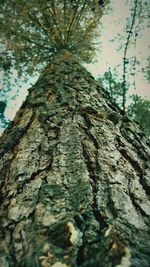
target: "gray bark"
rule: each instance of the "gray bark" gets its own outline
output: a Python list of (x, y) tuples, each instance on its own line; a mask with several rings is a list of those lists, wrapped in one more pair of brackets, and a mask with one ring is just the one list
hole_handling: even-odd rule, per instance
[(53, 59), (34, 86), (29, 91), (29, 95), (18, 112), (14, 120), (5, 131), (1, 139), (0, 151), (1, 157), (0, 176), (1, 199), (0, 216), (1, 225), (0, 240), (0, 267), (29, 267), (33, 266), (54, 267), (67, 267), (71, 266), (94, 267), (146, 267), (150, 266), (150, 245), (149, 222), (150, 208), (149, 204), (150, 178), (149, 160), (150, 150), (150, 144), (136, 123), (132, 121), (119, 110), (110, 100), (108, 96), (85, 69), (77, 63), (69, 53), (63, 52)]

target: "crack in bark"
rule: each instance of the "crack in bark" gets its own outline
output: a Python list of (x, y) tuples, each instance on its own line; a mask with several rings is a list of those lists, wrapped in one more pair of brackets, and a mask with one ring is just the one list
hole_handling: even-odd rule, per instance
[[(124, 138), (130, 143), (137, 149), (137, 152), (141, 159), (145, 159), (143, 160), (147, 161), (149, 160), (149, 156), (148, 156), (146, 151), (144, 147), (140, 141), (140, 140), (136, 133), (135, 133), (129, 128), (127, 128), (125, 132), (125, 129), (121, 129), (121, 132)], [(134, 136), (134, 139), (132, 139), (129, 135), (128, 136), (126, 132), (127, 130), (131, 132)]]
[(85, 260), (84, 249), (85, 249), (85, 245), (84, 244), (80, 246), (78, 250), (77, 259), (76, 260), (77, 266), (79, 266), (83, 264)]
[(8, 126), (7, 130), (6, 128), (7, 136), (7, 137), (4, 143), (2, 143), (2, 148), (3, 148), (1, 152), (1, 153), (0, 157), (1, 155), (3, 158), (4, 153), (5, 151), (5, 153), (10, 150), (14, 149), (14, 148), (25, 134), (26, 134), (27, 131), (30, 127), (31, 123), (32, 123), (35, 116), (35, 113), (33, 112), (29, 121), (26, 126), (20, 129), (19, 127), (15, 126), (12, 128), (12, 126)]
[(118, 144), (117, 148), (121, 154), (132, 166), (140, 175), (144, 173), (144, 170), (143, 169), (138, 162), (139, 161), (137, 161), (128, 153), (124, 143), (122, 143), (122, 142), (119, 137), (120, 136), (116, 137), (117, 144)]
[[(90, 139), (91, 139), (96, 149), (99, 149), (100, 147), (98, 142), (94, 135), (90, 132), (91, 127), (92, 129), (92, 124), (90, 119), (88, 115), (88, 114), (85, 113), (81, 113), (81, 114), (84, 119), (85, 123), (87, 126), (88, 127), (84, 126), (82, 127), (84, 130), (87, 136), (88, 134), (89, 138)], [(79, 125), (80, 127), (80, 124)]]
[[(102, 231), (107, 225), (106, 221), (104, 217), (101, 213), (98, 206), (97, 201), (97, 195), (98, 191), (97, 187), (97, 183), (99, 179), (99, 174), (101, 169), (98, 162), (98, 152), (99, 146), (98, 142), (95, 137), (90, 131), (89, 129), (92, 127), (92, 124), (88, 115), (88, 114), (83, 113), (80, 115), (82, 115), (85, 121), (85, 124), (88, 126), (82, 125), (81, 126), (79, 122), (79, 127), (83, 129), (85, 133), (92, 142), (94, 146), (95, 150), (94, 151), (94, 163), (91, 159), (85, 144), (83, 142), (81, 143), (82, 147), (82, 153), (85, 161), (86, 167), (89, 173), (90, 181), (92, 189), (93, 194), (92, 212), (96, 221), (98, 222), (100, 231)], [(83, 234), (83, 242), (81, 246), (79, 247), (76, 262), (78, 267), (78, 265), (82, 265), (85, 261), (85, 257), (84, 252), (85, 246), (87, 242), (84, 237), (84, 231)]]
[(139, 181), (146, 194), (150, 195), (149, 194), (150, 192), (150, 187), (148, 186), (144, 180), (143, 176), (145, 172), (145, 171), (135, 159), (128, 153), (126, 148), (125, 147), (125, 146), (121, 141), (119, 137), (116, 138), (118, 144), (117, 148), (120, 152), (122, 156), (126, 159), (137, 172), (139, 176)]
[(95, 218), (98, 222), (100, 226), (100, 230), (101, 230), (107, 226), (107, 224), (104, 217), (103, 216), (100, 212), (98, 206), (96, 196), (97, 198), (97, 191), (98, 193), (97, 186), (97, 182), (99, 178), (99, 176), (95, 175), (95, 171), (94, 169), (93, 162), (91, 160), (84, 144), (82, 143), (83, 154), (89, 175), (91, 182), (92, 189), (93, 193), (93, 202), (92, 206), (93, 210), (93, 214)]
[(134, 195), (129, 189), (129, 195), (133, 205), (137, 211), (138, 209), (143, 218), (148, 216), (147, 215), (146, 213), (141, 207), (136, 200)]
[(150, 187), (146, 182), (144, 179), (144, 177), (142, 173), (139, 178), (139, 181), (141, 185), (145, 191), (148, 196), (150, 195)]
[(76, 262), (77, 266), (82, 264), (83, 262), (84, 264), (85, 258), (84, 251), (86, 240), (85, 241), (84, 230), (83, 231), (82, 226), (84, 226), (84, 217), (83, 219), (82, 214), (74, 216), (74, 219), (76, 224), (78, 228), (82, 233), (83, 234), (82, 237), (82, 243), (79, 247), (77, 253)]
[[(30, 126), (35, 116), (35, 113), (33, 112), (29, 121), (26, 126), (20, 129), (18, 128), (20, 127), (14, 128), (15, 130), (13, 133), (12, 128), (13, 123), (12, 121), (6, 130), (7, 136), (7, 137), (5, 141), (4, 142), (2, 141), (0, 148), (0, 160), (2, 161), (5, 154), (11, 150), (12, 154), (13, 152), (13, 156), (10, 160), (7, 160), (7, 165), (4, 165), (1, 170), (1, 174), (2, 176), (0, 184), (1, 185), (0, 194), (0, 199), (2, 202), (3, 198), (3, 194), (1, 191), (1, 190), (6, 183), (7, 185), (7, 180), (5, 179), (6, 175), (7, 172), (16, 156), (15, 148), (18, 143), (21, 139), (26, 133)], [(23, 103), (22, 107), (24, 105)], [(21, 114), (22, 116), (22, 111)]]
[(104, 217), (101, 213), (98, 207), (97, 200), (97, 195), (98, 191), (97, 187), (97, 183), (99, 179), (99, 175), (101, 168), (98, 162), (98, 153), (99, 145), (97, 140), (94, 135), (90, 132), (90, 128), (92, 127), (92, 124), (89, 117), (87, 113), (81, 112), (81, 116), (83, 116), (85, 123), (87, 126), (82, 127), (85, 133), (92, 142), (95, 148), (94, 155), (94, 161), (96, 162), (92, 162), (89, 155), (85, 145), (86, 144), (82, 143), (82, 148), (83, 154), (85, 161), (87, 169), (88, 170), (92, 188), (93, 194), (93, 202), (92, 206), (93, 210), (93, 214), (95, 218), (98, 222), (100, 226), (100, 230), (101, 230), (107, 226), (107, 224)]
[(127, 152), (125, 148), (118, 148), (124, 158), (129, 161), (132, 166), (139, 174), (143, 174), (144, 171), (138, 162)]
[[(18, 186), (17, 194), (18, 192), (20, 195), (23, 191), (25, 185), (29, 184), (32, 180), (36, 179), (36, 175), (37, 176), (45, 171), (49, 170), (49, 168), (50, 170), (52, 165), (53, 159), (52, 157), (50, 162), (45, 168), (37, 170), (37, 171), (32, 173), (28, 180), (26, 178), (26, 180), (21, 182)], [(19, 174), (18, 177), (20, 176)]]
[[(8, 225), (5, 227), (3, 227), (7, 229), (6, 230), (5, 232), (7, 237), (8, 232), (9, 234), (10, 239), (9, 244), (9, 254), (7, 256), (9, 260), (10, 262), (11, 260), (11, 266), (17, 266), (17, 262), (16, 257), (13, 239), (13, 235), (15, 228), (17, 224), (17, 223), (13, 221), (13, 224), (12, 222)], [(5, 233), (3, 239), (6, 240)], [(3, 232), (3, 228), (2, 227), (1, 232)]]
[(111, 212), (115, 220), (118, 216), (117, 211), (116, 211), (113, 199), (112, 198), (112, 192), (110, 187), (108, 186), (107, 190), (108, 194), (108, 204), (107, 205)]

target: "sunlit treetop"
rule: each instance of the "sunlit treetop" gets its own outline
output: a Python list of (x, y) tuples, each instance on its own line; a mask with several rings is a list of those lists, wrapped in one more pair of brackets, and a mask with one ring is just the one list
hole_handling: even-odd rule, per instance
[(33, 70), (37, 70), (41, 65), (49, 62), (51, 57), (62, 49), (66, 49), (75, 55), (82, 61), (87, 62), (92, 58), (95, 50), (93, 38), (96, 36), (96, 30), (103, 12), (104, 8), (103, 2), (107, 3), (109, 1), (87, 0), (32, 0), (28, 1), (24, 0), (3, 0), (1, 3), (1, 13), (0, 17), (2, 28), (2, 33), (3, 59), (7, 64), (7, 58), (11, 59), (11, 65), (13, 61), (15, 68), (23, 68), (32, 73)]

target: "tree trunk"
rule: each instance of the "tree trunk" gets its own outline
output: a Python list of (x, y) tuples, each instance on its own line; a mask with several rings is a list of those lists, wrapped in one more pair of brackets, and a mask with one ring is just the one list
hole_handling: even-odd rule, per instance
[(120, 111), (110, 100), (108, 96), (100, 87), (86, 70), (76, 62), (70, 54), (65, 51), (55, 57), (42, 74), (37, 82), (29, 91), (29, 95), (18, 112), (14, 120), (5, 131), (1, 139), (0, 154), (1, 154), (0, 179), (1, 195), (0, 222), (1, 220), (0, 267), (33, 267), (37, 266), (50, 267), (73, 267), (77, 266), (88, 267), (126, 267), (130, 266), (139, 267), (148, 267), (150, 263), (149, 217), (150, 213), (149, 198), (150, 181), (149, 164), (150, 145), (138, 125), (130, 121), (128, 117), (122, 115)]

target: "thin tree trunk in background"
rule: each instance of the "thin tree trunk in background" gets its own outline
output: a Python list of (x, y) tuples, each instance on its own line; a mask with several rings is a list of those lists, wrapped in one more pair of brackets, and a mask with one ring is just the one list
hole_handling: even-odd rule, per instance
[(69, 53), (64, 52), (58, 55), (42, 74), (37, 82), (29, 91), (29, 95), (18, 112), (14, 120), (2, 135), (0, 148), (1, 160), (0, 173), (1, 193), (0, 222), (1, 220), (0, 267), (29, 267), (33, 266), (56, 267), (74, 266), (91, 267), (148, 267), (150, 263), (150, 252), (149, 218), (150, 213), (149, 198), (150, 184), (149, 180), (150, 176), (149, 162), (150, 146), (143, 133), (138, 126), (126, 117), (121, 115), (120, 110), (114, 105), (89, 73), (75, 61)]
[(133, 32), (133, 28), (135, 24), (135, 21), (137, 13), (138, 0), (134, 0), (134, 5), (132, 17), (131, 21), (131, 25), (130, 26), (128, 30), (127, 28), (127, 34), (128, 32), (127, 39), (125, 45), (125, 47), (123, 57), (123, 71), (122, 80), (123, 78), (122, 87), (122, 106), (124, 113), (126, 110), (126, 97), (128, 88), (127, 87), (127, 82), (126, 78), (127, 74), (127, 67), (128, 61), (127, 54), (130, 43), (130, 40), (132, 36)]

